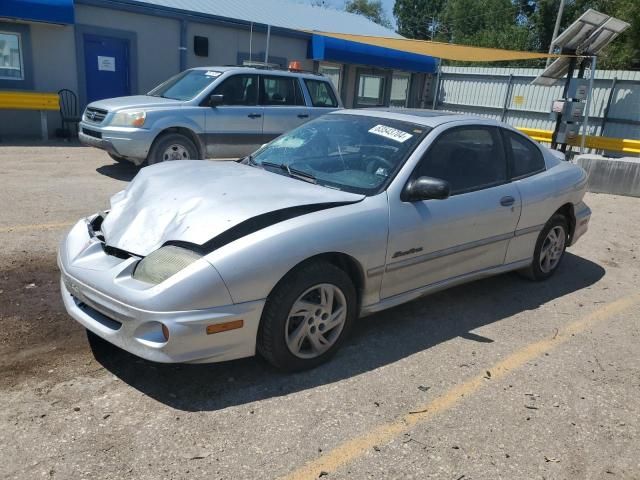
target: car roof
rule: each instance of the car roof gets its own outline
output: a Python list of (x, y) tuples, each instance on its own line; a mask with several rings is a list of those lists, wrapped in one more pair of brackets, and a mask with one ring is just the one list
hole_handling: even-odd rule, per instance
[(366, 109), (345, 109), (333, 112), (332, 114), (340, 114), (368, 116), (387, 119), (404, 121), (433, 128), (445, 123), (456, 121), (473, 121), (480, 124), (499, 125), (503, 125), (496, 120), (470, 115), (460, 114), (451, 112), (439, 111), (424, 109), (400, 108), (368, 108)]
[(299, 77), (322, 79), (327, 78), (323, 75), (305, 71), (293, 71), (268, 68), (260, 68), (244, 66), (207, 66), (203, 67), (195, 67), (190, 70), (200, 70), (213, 71), (225, 73), (231, 71), (241, 73), (248, 73), (270, 75), (275, 75)]

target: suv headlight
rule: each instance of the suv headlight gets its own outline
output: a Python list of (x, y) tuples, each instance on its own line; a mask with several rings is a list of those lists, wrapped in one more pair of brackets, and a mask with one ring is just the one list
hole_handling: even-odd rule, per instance
[(201, 255), (187, 249), (171, 245), (162, 247), (148, 255), (139, 262), (133, 274), (133, 278), (151, 284), (158, 284), (166, 280), (196, 261), (201, 258)]
[(143, 127), (146, 117), (146, 111), (122, 111), (115, 114), (110, 123), (111, 126), (126, 127)]

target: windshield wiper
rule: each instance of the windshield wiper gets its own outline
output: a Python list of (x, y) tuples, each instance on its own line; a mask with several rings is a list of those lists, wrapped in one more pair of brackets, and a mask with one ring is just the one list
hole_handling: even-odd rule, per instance
[[(269, 162), (264, 161), (260, 163), (263, 166), (278, 168), (287, 172), (290, 177), (295, 178), (312, 183), (317, 183), (316, 177), (309, 173), (304, 171), (292, 168), (288, 165), (284, 163), (280, 164)], [(249, 161), (253, 161), (251, 157)]]

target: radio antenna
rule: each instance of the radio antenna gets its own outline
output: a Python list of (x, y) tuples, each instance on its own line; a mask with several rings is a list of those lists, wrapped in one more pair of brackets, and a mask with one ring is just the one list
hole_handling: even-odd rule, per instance
[(253, 22), (251, 22), (250, 25), (250, 36), (249, 55), (249, 60), (251, 63), (252, 59), (252, 42), (253, 26)]

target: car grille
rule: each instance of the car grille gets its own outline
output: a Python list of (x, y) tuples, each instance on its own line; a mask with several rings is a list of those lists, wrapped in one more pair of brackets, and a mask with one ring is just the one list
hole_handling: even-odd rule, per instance
[(87, 107), (84, 116), (86, 121), (94, 123), (101, 123), (105, 118), (108, 112), (105, 110), (91, 107)]
[(82, 300), (72, 295), (72, 297), (77, 306), (95, 321), (112, 330), (117, 331), (122, 327), (122, 323), (111, 318), (105, 315)]
[(82, 128), (82, 132), (86, 135), (96, 138), (101, 139), (102, 137), (102, 133), (97, 131), (91, 130), (86, 128)]

